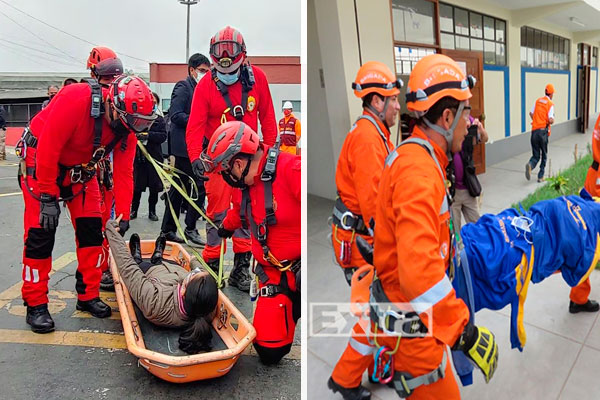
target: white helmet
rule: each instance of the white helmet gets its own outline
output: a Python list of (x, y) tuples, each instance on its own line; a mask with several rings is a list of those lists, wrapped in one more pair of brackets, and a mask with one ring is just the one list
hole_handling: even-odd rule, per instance
[(291, 102), (290, 101), (286, 101), (283, 106), (282, 108), (283, 110), (288, 109), (293, 110), (293, 106)]

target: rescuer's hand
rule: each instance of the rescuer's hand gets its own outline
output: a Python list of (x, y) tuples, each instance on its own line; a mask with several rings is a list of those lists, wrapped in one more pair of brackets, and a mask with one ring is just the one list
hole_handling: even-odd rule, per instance
[(218, 227), (218, 229), (217, 233), (219, 237), (224, 238), (230, 238), (233, 236), (234, 232), (235, 231), (228, 230), (224, 228), (222, 224)]
[(197, 178), (203, 181), (208, 181), (208, 177), (206, 177), (205, 172), (204, 166), (201, 160), (197, 159), (192, 162), (192, 169)]
[(39, 222), (42, 228), (47, 232), (56, 230), (59, 221), (60, 209), (59, 204), (56, 197), (45, 193), (40, 193), (40, 213)]
[(486, 383), (490, 381), (497, 367), (498, 361), (498, 349), (495, 337), (487, 328), (468, 324), (455, 345), (453, 346), (453, 350), (462, 350), (471, 361), (481, 370), (485, 377)]

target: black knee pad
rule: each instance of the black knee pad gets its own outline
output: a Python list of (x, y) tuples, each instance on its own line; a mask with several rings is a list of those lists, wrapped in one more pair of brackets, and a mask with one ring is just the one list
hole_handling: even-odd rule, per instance
[(101, 246), (103, 242), (102, 227), (102, 221), (100, 217), (81, 217), (75, 219), (76, 231), (76, 237), (80, 248), (99, 246)]
[(25, 242), (25, 257), (33, 259), (45, 259), (51, 257), (55, 239), (55, 231), (46, 232), (43, 228), (30, 228), (28, 232), (26, 241)]
[(281, 347), (277, 347), (271, 348), (262, 346), (254, 342), (254, 347), (257, 352), (262, 363), (266, 365), (270, 365), (278, 363), (285, 355), (289, 353), (291, 349), (292, 343)]

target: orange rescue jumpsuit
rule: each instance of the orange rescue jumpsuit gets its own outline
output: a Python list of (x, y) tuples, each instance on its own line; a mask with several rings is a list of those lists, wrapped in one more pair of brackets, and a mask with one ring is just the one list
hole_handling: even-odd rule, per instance
[[(394, 147), (390, 139), (390, 132), (381, 121), (370, 112), (365, 110), (362, 115), (372, 118), (380, 129), (367, 119), (359, 119), (353, 126), (345, 140), (338, 161), (336, 173), (336, 184), (339, 196), (345, 205), (353, 214), (362, 216), (367, 226), (371, 218), (375, 218), (375, 209), (380, 177), (383, 170), (385, 159), (389, 153)], [(364, 371), (373, 367), (373, 347), (369, 343), (362, 327), (357, 323), (353, 328), (353, 334), (345, 350), (332, 373), (333, 381), (346, 388), (353, 388), (360, 385)], [(332, 239), (336, 260), (342, 268), (359, 267), (366, 264), (356, 246), (352, 231), (344, 230), (332, 224)], [(349, 262), (344, 262), (340, 259), (341, 241), (347, 242), (352, 247)], [(372, 245), (373, 241), (372, 236), (360, 235)]]
[[(444, 174), (444, 182), (433, 158), (426, 150), (417, 144), (408, 144), (395, 150), (397, 157), (388, 159), (381, 178), (376, 210), (376, 232), (374, 244), (374, 264), (386, 296), (394, 303), (410, 303), (428, 329), (429, 335), (424, 338), (406, 338), (400, 341), (398, 350), (394, 356), (394, 370), (408, 373), (415, 377), (431, 372), (440, 366), (446, 346), (454, 345), (467, 324), (469, 317), (468, 307), (458, 298), (446, 274), (451, 253), (450, 210), (446, 195), (445, 180), (445, 169), (448, 164), (448, 157), (438, 145), (430, 141)], [(460, 399), (460, 393), (449, 362), (447, 362), (444, 377), (431, 384), (416, 387), (410, 399)], [(378, 344), (396, 348), (396, 336), (385, 336), (380, 329), (377, 333)], [(412, 137), (428, 140), (420, 127), (416, 125)], [(428, 310), (423, 309), (422, 303), (432, 304)]]
[[(594, 127), (592, 138), (592, 153), (594, 165), (589, 168), (586, 177), (584, 185), (585, 189), (593, 196), (600, 197), (600, 183), (598, 171), (598, 166), (594, 169), (595, 164), (600, 162), (600, 116), (599, 116)], [(591, 289), (589, 276), (585, 281), (572, 288), (570, 292), (570, 300), (577, 304), (583, 304), (587, 303)]]

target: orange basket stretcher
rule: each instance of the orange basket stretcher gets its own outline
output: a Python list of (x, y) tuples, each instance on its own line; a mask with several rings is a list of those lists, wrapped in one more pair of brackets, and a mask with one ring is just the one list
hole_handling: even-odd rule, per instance
[[(244, 350), (251, 344), (256, 335), (255, 329), (247, 319), (220, 290), (215, 319), (212, 322), (213, 339), (211, 345), (212, 351), (193, 355), (189, 355), (178, 349), (177, 339), (179, 335), (179, 330), (158, 327), (147, 321), (133, 302), (125, 284), (121, 281), (115, 261), (111, 253), (110, 260), (110, 267), (113, 276), (116, 296), (127, 345), (129, 351), (138, 358), (138, 364), (157, 377), (170, 382), (181, 383), (214, 378), (227, 374), (235, 364)], [(163, 256), (164, 261), (178, 264), (185, 269), (190, 270), (190, 256), (180, 244), (168, 241)], [(141, 240), (142, 258), (150, 258), (154, 248), (154, 241)]]

